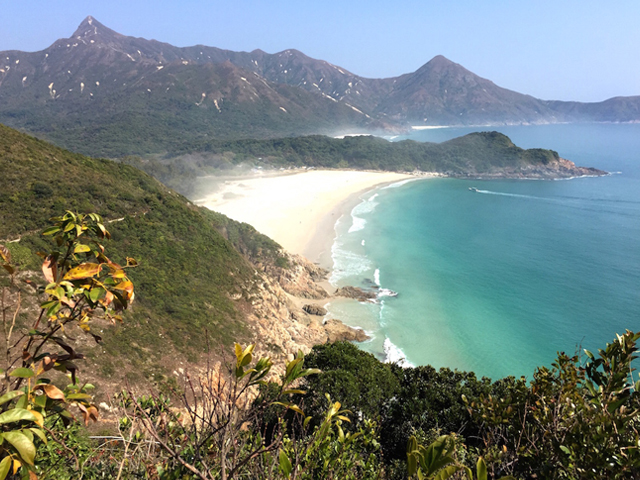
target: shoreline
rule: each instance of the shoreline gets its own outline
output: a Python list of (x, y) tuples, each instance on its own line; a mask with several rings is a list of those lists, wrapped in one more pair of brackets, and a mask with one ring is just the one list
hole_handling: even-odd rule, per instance
[(331, 248), (335, 239), (335, 224), (342, 215), (347, 214), (359, 203), (361, 195), (374, 189), (401, 181), (425, 177), (408, 174), (389, 172), (374, 172), (350, 170), (315, 170), (302, 172), (284, 172), (272, 175), (218, 178), (218, 189), (193, 202), (225, 215), (235, 220), (247, 223), (279, 243), (288, 252), (301, 255), (327, 269), (332, 269)]
[[(404, 174), (385, 172), (371, 172), (344, 170), (314, 170), (300, 173), (285, 171), (280, 174), (217, 179), (217, 189), (194, 203), (226, 215), (235, 220), (245, 222), (276, 241), (289, 253), (298, 254), (327, 271), (327, 277), (313, 281), (328, 294), (320, 298), (286, 292), (288, 301), (303, 317), (306, 306), (320, 307), (324, 312), (320, 318), (309, 314), (302, 322), (313, 330), (322, 329), (331, 341), (344, 340), (367, 344), (374, 339), (375, 334), (367, 328), (368, 321), (364, 318), (354, 321), (335, 314), (328, 305), (357, 304), (364, 300), (349, 296), (336, 296), (336, 286), (330, 282), (334, 266), (332, 249), (337, 237), (336, 223), (374, 192), (390, 185), (407, 183), (422, 179), (443, 176), (435, 173)], [(408, 365), (402, 351), (389, 340), (382, 347), (384, 353), (374, 353), (380, 358)]]

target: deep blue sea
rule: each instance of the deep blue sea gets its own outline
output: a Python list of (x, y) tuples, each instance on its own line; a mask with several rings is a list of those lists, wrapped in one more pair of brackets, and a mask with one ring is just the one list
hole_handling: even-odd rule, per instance
[(536, 366), (551, 364), (559, 350), (574, 354), (579, 348), (598, 349), (627, 329), (640, 331), (640, 124), (589, 124), (435, 129), (415, 132), (406, 139), (439, 142), (474, 131), (499, 130), (523, 148), (550, 148), (579, 165), (590, 166), (613, 172), (612, 176), (555, 181), (426, 179), (399, 184), (367, 193), (355, 209), (336, 224), (337, 237), (333, 249), (334, 268), (331, 280), (335, 285), (381, 286), (377, 303), (331, 302), (329, 313), (351, 325), (363, 327), (373, 338), (360, 346), (384, 359), (399, 360), (403, 358), (410, 364), (473, 370), (479, 375), (497, 378), (510, 375), (531, 377)]

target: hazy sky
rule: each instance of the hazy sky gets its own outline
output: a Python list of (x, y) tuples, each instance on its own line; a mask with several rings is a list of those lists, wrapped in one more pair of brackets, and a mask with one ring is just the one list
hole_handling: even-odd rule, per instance
[(365, 77), (390, 77), (414, 71), (438, 53), (503, 87), (545, 99), (599, 101), (618, 95), (640, 95), (640, 0), (595, 1), (551, 0), (524, 1), (432, 0), (386, 1), (226, 0), (143, 1), (139, 0), (38, 0), (0, 1), (2, 15), (0, 31), (0, 51), (13, 49), (31, 51), (44, 49), (59, 38), (71, 36), (80, 22), (88, 15), (122, 34), (163, 41), (179, 46), (201, 44), (239, 51), (259, 48), (271, 54), (293, 47), (312, 57), (325, 60)]

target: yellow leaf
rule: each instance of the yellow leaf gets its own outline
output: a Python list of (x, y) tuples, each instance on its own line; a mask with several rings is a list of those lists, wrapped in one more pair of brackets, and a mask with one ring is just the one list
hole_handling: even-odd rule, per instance
[(101, 270), (101, 265), (93, 263), (84, 263), (74, 268), (67, 273), (64, 277), (65, 280), (74, 280), (87, 278), (92, 277), (98, 274)]
[(54, 385), (51, 384), (47, 384), (42, 387), (45, 393), (49, 398), (57, 400), (64, 400), (64, 393), (58, 388)]
[(7, 263), (11, 263), (11, 256), (10, 252), (4, 245), (0, 245), (0, 257)]
[(14, 458), (13, 461), (13, 475), (15, 475), (21, 466), (21, 462), (18, 460)]
[(31, 414), (33, 414), (36, 419), (35, 423), (40, 427), (43, 427), (44, 425), (44, 419), (42, 414), (37, 411), (33, 410), (30, 410)]
[(113, 287), (114, 289), (124, 291), (129, 293), (133, 292), (133, 286), (132, 282), (127, 280), (119, 283), (115, 286)]
[(111, 276), (115, 279), (121, 279), (126, 278), (126, 274), (124, 270), (120, 269), (114, 271)]
[(74, 249), (74, 253), (84, 253), (89, 252), (92, 250), (91, 249), (88, 245), (82, 244), (78, 244)]

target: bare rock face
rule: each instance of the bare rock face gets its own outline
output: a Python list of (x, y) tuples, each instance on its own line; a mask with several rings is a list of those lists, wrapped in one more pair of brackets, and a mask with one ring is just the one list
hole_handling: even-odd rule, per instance
[(366, 291), (358, 287), (348, 286), (337, 289), (334, 295), (336, 296), (355, 299), (362, 302), (369, 300), (375, 299), (377, 295), (373, 292)]
[(267, 266), (265, 271), (270, 277), (274, 278), (287, 293), (301, 298), (320, 299), (329, 297), (328, 293), (322, 288), (316, 282), (325, 278), (328, 272), (300, 255), (286, 253), (285, 256), (288, 262), (288, 267)]
[(327, 314), (327, 310), (324, 308), (318, 305), (312, 304), (307, 304), (302, 307), (302, 309), (306, 312), (311, 315), (323, 316)]
[(254, 292), (250, 300), (251, 306), (247, 318), (251, 341), (256, 343), (256, 349), (259, 355), (268, 356), (274, 361), (274, 365), (283, 365), (290, 355), (294, 355), (299, 351), (307, 354), (314, 345), (326, 343), (328, 337), (320, 321), (310, 321), (310, 316), (294, 306), (286, 293), (278, 282), (265, 275), (259, 275), (252, 291)]
[(350, 341), (363, 342), (369, 338), (362, 329), (358, 329), (347, 326), (339, 320), (335, 319), (332, 319), (327, 321), (324, 325), (325, 330), (328, 336), (328, 341), (332, 343), (339, 341)]

